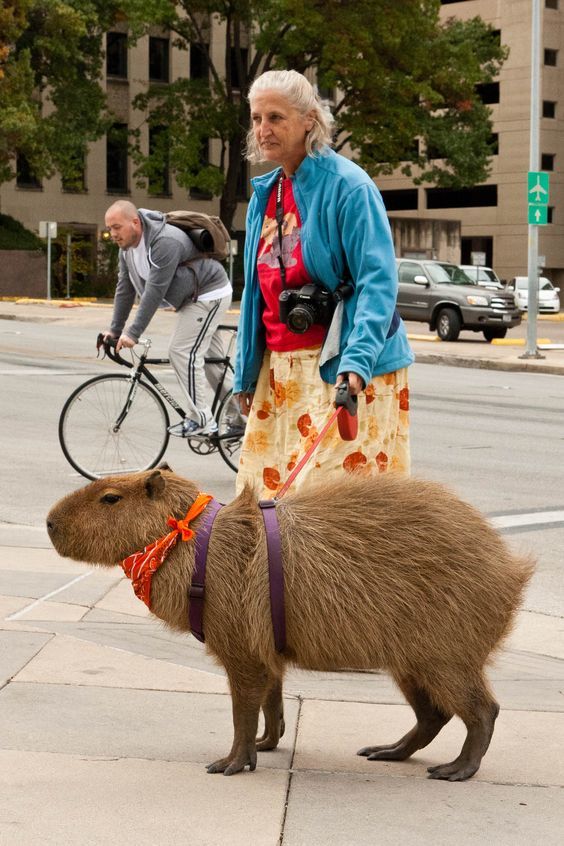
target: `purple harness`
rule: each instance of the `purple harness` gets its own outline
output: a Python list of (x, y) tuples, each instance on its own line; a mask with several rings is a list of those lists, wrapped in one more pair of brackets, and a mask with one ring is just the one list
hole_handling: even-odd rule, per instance
[[(285, 649), (286, 641), (284, 594), (284, 580), (280, 532), (275, 510), (276, 501), (272, 500), (263, 500), (258, 503), (262, 513), (265, 527), (267, 544), (271, 611), (276, 652), (281, 652)], [(208, 546), (215, 519), (223, 505), (213, 498), (204, 511), (201, 524), (196, 534), (195, 545), (195, 565), (189, 592), (189, 620), (191, 632), (199, 641), (205, 642), (203, 627), (203, 611), (205, 592), (205, 577)]]

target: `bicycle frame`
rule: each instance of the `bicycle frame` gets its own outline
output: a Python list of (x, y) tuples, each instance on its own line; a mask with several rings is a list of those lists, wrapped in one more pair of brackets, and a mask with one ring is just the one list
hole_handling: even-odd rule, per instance
[[(135, 397), (137, 386), (143, 376), (148, 381), (177, 413), (182, 420), (186, 415), (185, 410), (176, 400), (152, 372), (148, 369), (148, 365), (169, 365), (171, 361), (167, 358), (149, 358), (148, 354), (152, 343), (150, 339), (140, 339), (139, 344), (145, 348), (139, 356), (137, 364), (128, 361), (121, 357), (119, 353), (114, 351), (115, 343), (104, 342), (99, 335), (98, 340), (98, 347), (103, 346), (106, 354), (113, 362), (134, 370), (131, 376), (132, 384), (123, 408), (117, 418), (113, 428), (114, 433), (118, 431), (127, 415)], [(219, 403), (226, 375), (231, 366), (231, 349), (236, 331), (236, 327), (220, 325), (218, 328), (232, 333), (225, 356), (220, 358), (205, 357), (205, 364), (224, 364), (224, 369), (213, 398), (211, 407), (214, 418)]]

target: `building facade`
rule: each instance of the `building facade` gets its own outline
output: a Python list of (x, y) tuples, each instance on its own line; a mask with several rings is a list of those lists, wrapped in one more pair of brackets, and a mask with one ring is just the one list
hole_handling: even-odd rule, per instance
[[(528, 248), (527, 199), (527, 174), (529, 170), (532, 0), (443, 0), (441, 12), (443, 19), (450, 17), (467, 19), (479, 16), (499, 31), (502, 44), (509, 46), (510, 53), (496, 84), (487, 87), (498, 148), (487, 183), (465, 191), (451, 191), (415, 185), (400, 173), (378, 177), (377, 181), (391, 216), (461, 220), (461, 254), (458, 260), (469, 265), (471, 252), (486, 253), (486, 264), (495, 268), (501, 278), (509, 279), (517, 275), (527, 275)], [(542, 17), (541, 34), (540, 157), (537, 169), (550, 173), (549, 225), (539, 227), (539, 255), (545, 258), (543, 273), (564, 288), (564, 0), (540, 0)]]
[[(457, 192), (414, 184), (399, 172), (377, 178), (392, 221), (398, 255), (419, 253), (469, 264), (472, 251), (486, 253), (486, 262), (506, 279), (527, 273), (528, 237), (527, 214), (527, 178), (529, 155), (532, 0), (443, 0), (441, 16), (465, 19), (477, 16), (492, 24), (511, 51), (498, 80), (488, 91), (498, 149), (486, 184)], [(125, 23), (107, 34), (106, 74), (102, 82), (117, 122), (108, 136), (90, 145), (81, 186), (64, 186), (59, 176), (36, 183), (23, 162), (18, 162), (18, 179), (0, 186), (0, 211), (16, 218), (35, 232), (41, 220), (57, 221), (61, 229), (95, 245), (99, 238), (106, 208), (118, 197), (127, 197), (138, 206), (169, 210), (188, 207), (216, 214), (219, 202), (179, 187), (172, 175), (163, 172), (161, 186), (137, 187), (134, 177), (134, 166), (127, 152), (126, 130), (140, 127), (143, 147), (147, 151), (158, 139), (131, 104), (134, 96), (145, 89), (147, 80), (165, 85), (172, 79), (203, 73), (196, 44), (189, 51), (177, 49), (168, 33), (157, 29), (128, 48)], [(544, 273), (564, 288), (564, 10), (564, 0), (540, 0), (542, 8), (540, 170), (550, 172), (549, 224), (539, 228), (539, 255), (545, 256)], [(207, 30), (211, 55), (217, 66), (224, 66), (225, 32), (221, 22)], [(243, 195), (233, 225), (242, 239), (246, 206)], [(207, 153), (212, 161), (218, 161), (219, 149), (211, 141)], [(241, 162), (241, 184), (248, 184), (247, 166)]]

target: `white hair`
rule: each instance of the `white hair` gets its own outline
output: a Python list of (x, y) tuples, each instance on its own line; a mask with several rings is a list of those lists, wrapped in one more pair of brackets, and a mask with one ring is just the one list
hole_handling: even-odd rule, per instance
[[(329, 108), (328, 103), (320, 98), (317, 86), (312, 85), (304, 75), (294, 70), (273, 70), (264, 73), (255, 79), (251, 86), (248, 98), (252, 106), (253, 96), (266, 91), (274, 91), (287, 100), (290, 106), (294, 108), (304, 117), (309, 114), (313, 117), (313, 127), (307, 134), (305, 139), (306, 155), (315, 156), (326, 146), (331, 146), (334, 126), (334, 119)], [(265, 160), (261, 154), (260, 148), (251, 129), (247, 136), (246, 154), (249, 161), (255, 164)]]

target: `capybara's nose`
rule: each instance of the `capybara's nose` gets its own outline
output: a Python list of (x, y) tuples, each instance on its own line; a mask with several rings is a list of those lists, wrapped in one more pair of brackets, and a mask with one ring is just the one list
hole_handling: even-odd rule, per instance
[(55, 526), (54, 525), (53, 521), (49, 519), (47, 519), (46, 523), (48, 532), (51, 533), (54, 529)]

